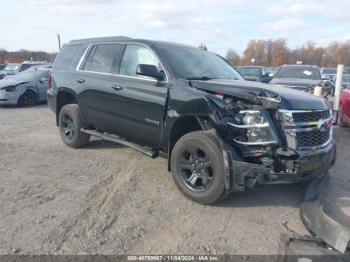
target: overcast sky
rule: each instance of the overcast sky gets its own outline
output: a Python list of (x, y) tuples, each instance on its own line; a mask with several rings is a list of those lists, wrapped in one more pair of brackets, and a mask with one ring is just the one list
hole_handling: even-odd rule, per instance
[(13, 51), (21, 48), (34, 50), (57, 51), (57, 42), (56, 33), (60, 33), (63, 42), (88, 37), (121, 35), (139, 38), (173, 41), (195, 45), (205, 43), (209, 49), (224, 55), (228, 48), (233, 48), (241, 54), (244, 49), (248, 40), (254, 38), (287, 38), (289, 47), (298, 47), (310, 40), (314, 41), (319, 45), (325, 45), (332, 41), (350, 39), (350, 0), (344, 0), (268, 0), (264, 1), (256, 0), (184, 0), (170, 1), (148, 0), (16, 0), (0, 0), (1, 22), (0, 47)]

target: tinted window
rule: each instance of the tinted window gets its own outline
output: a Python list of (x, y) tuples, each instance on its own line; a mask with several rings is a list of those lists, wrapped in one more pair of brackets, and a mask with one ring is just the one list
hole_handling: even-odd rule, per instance
[(116, 44), (105, 44), (101, 45), (96, 45), (95, 51), (94, 51), (93, 55), (89, 69), (89, 71), (99, 72), (106, 73), (111, 73), (114, 60), (114, 59), (116, 52), (121, 50), (122, 45)]
[(22, 64), (20, 71), (23, 71), (31, 67), (31, 65), (27, 64)]
[(251, 67), (239, 67), (241, 68), (237, 68), (240, 73), (244, 76), (253, 76), (253, 77), (257, 76), (261, 76), (262, 74), (262, 70), (261, 68)]
[(211, 52), (200, 49), (187, 47), (177, 46), (166, 46), (161, 49), (163, 53), (166, 60), (174, 71), (177, 77), (183, 79), (205, 78), (234, 79), (242, 79), (242, 77), (224, 60), (215, 54)]
[(291, 67), (281, 67), (279, 71), (277, 73), (276, 78), (288, 78), (307, 79), (312, 79), (317, 80), (321, 79), (321, 77), (319, 69), (313, 67), (293, 66)]
[(323, 69), (322, 73), (325, 74), (336, 74), (336, 69), (333, 69), (329, 68), (331, 69)]
[(137, 66), (138, 64), (142, 64), (155, 65), (158, 69), (162, 69), (161, 68), (159, 61), (155, 55), (149, 48), (139, 45), (127, 45), (120, 67), (120, 74), (122, 75), (135, 76), (141, 77), (136, 74)]
[(56, 58), (53, 67), (56, 69), (66, 69), (70, 68), (77, 57), (78, 56), (80, 56), (82, 52), (82, 45), (65, 45), (59, 53)]

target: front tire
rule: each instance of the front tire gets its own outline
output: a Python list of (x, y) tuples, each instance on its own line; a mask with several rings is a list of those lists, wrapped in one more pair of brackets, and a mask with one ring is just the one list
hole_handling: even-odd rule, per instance
[(65, 144), (73, 148), (78, 148), (82, 147), (88, 143), (90, 136), (87, 134), (82, 132), (81, 129), (83, 127), (82, 120), (79, 109), (79, 106), (76, 104), (68, 104), (63, 106), (59, 113), (59, 129), (61, 137)]
[(218, 138), (212, 133), (201, 131), (195, 131), (187, 134), (180, 138), (175, 145), (171, 157), (171, 167), (172, 173), (175, 183), (181, 192), (188, 198), (196, 202), (203, 204), (212, 204), (222, 199), (225, 195), (225, 170), (222, 150)]

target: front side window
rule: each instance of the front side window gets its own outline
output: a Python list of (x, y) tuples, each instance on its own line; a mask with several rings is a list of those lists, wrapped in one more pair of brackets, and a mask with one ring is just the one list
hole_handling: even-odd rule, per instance
[(122, 47), (122, 45), (118, 44), (101, 44), (96, 46), (93, 53), (92, 51), (90, 54), (92, 57), (91, 61), (88, 59), (87, 61), (91, 64), (87, 65), (85, 65), (84, 70), (86, 70), (96, 72), (107, 73), (111, 73), (114, 60), (114, 59), (116, 52), (120, 51)]
[(136, 74), (137, 68), (137, 66), (140, 64), (154, 65), (159, 69), (160, 69), (160, 65), (159, 61), (153, 52), (148, 48), (140, 45), (136, 45), (130, 44), (131, 45), (127, 45), (127, 47), (124, 53), (120, 67), (120, 75), (132, 76), (136, 77), (143, 77)]

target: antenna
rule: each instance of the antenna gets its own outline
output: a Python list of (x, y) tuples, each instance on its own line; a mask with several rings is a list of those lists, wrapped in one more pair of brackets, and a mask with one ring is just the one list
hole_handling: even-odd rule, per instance
[(58, 47), (59, 51), (61, 48), (61, 38), (59, 33), (57, 33)]
[(198, 47), (201, 49), (207, 51), (208, 50), (205, 44), (203, 43)]

